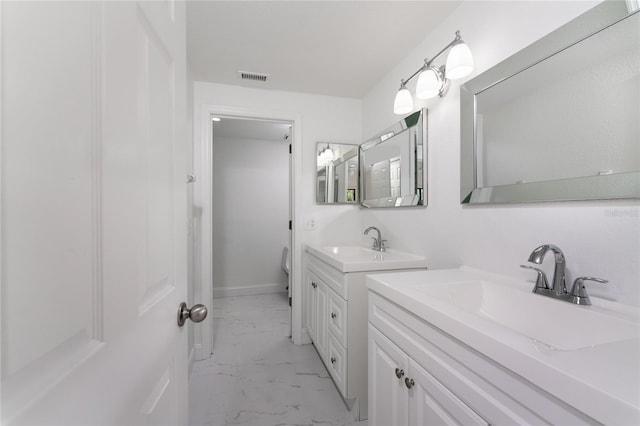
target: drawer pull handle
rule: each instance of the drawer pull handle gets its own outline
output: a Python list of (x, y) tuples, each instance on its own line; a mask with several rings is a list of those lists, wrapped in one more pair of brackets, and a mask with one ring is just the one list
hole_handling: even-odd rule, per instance
[(330, 361), (331, 361), (332, 364), (335, 364), (336, 360), (336, 359), (335, 357), (331, 357)]
[(402, 378), (404, 375), (404, 371), (398, 368), (396, 368), (395, 371), (395, 373), (398, 379)]
[(337, 317), (337, 314), (332, 312), (331, 314), (331, 318), (334, 319)]
[(414, 380), (409, 378), (405, 378), (405, 384), (408, 389), (411, 389), (415, 384)]

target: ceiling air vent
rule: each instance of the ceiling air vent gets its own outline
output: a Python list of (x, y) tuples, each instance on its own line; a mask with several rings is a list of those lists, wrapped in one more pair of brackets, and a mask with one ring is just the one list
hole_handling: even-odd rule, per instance
[(244, 71), (238, 71), (239, 75), (242, 80), (246, 80), (262, 82), (266, 82), (269, 75), (269, 74), (260, 73)]

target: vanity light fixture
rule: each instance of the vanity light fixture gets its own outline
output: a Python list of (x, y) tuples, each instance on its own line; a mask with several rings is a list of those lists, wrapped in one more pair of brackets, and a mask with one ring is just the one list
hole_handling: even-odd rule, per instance
[(218, 122), (222, 120), (221, 119), (220, 117), (212, 117), (212, 121), (214, 122)]
[[(394, 114), (403, 115), (412, 112), (414, 108), (413, 98), (410, 92), (405, 85), (417, 76), (419, 77), (416, 86), (416, 97), (420, 99), (429, 99), (437, 96), (444, 97), (447, 92), (450, 80), (460, 79), (470, 74), (473, 70), (473, 58), (470, 50), (461, 38), (460, 31), (456, 31), (454, 40), (451, 42), (431, 59), (427, 58), (424, 61), (424, 65), (406, 79), (401, 79), (401, 84), (394, 101)], [(450, 49), (447, 59), (446, 64), (439, 67), (433, 66), (433, 62)]]

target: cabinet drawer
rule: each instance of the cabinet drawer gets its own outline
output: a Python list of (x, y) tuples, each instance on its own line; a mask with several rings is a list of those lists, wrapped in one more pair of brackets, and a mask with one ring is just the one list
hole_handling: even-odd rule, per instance
[(327, 316), (328, 328), (330, 331), (345, 348), (347, 347), (347, 302), (332, 290), (328, 288), (328, 294), (327, 303), (328, 309)]
[(344, 348), (330, 332), (328, 338), (326, 362), (327, 368), (341, 394), (344, 396), (346, 395), (346, 384), (347, 373), (346, 368), (347, 354)]

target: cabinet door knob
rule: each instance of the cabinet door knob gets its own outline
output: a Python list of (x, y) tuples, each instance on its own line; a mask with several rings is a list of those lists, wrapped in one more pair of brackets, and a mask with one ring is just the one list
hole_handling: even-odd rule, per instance
[(318, 285), (314, 282), (311, 282), (311, 286), (315, 289), (317, 286)]
[(333, 357), (332, 356), (330, 360), (332, 364), (335, 364), (336, 360), (337, 359)]
[(411, 389), (415, 384), (414, 380), (409, 378), (405, 378), (405, 384), (408, 389)]
[(337, 317), (337, 314), (332, 312), (331, 314), (331, 318), (334, 319)]
[(396, 376), (400, 379), (401, 378), (404, 376), (404, 371), (398, 368), (396, 368), (395, 371)]

